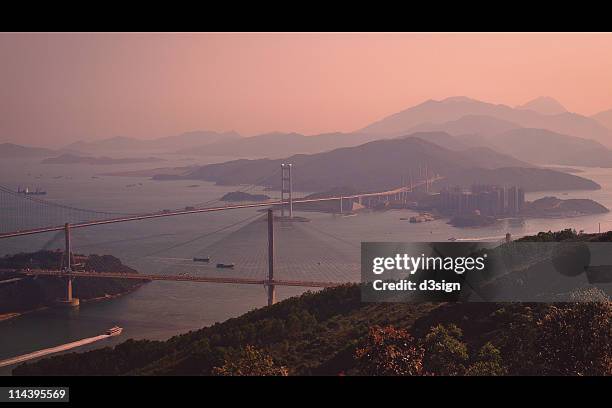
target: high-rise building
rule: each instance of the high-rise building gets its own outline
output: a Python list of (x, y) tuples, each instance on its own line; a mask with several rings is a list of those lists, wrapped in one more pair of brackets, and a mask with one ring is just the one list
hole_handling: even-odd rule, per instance
[(518, 211), (520, 212), (523, 210), (525, 202), (525, 193), (523, 189), (519, 187), (518, 192)]
[(513, 186), (507, 189), (496, 185), (473, 185), (470, 191), (466, 191), (458, 187), (449, 188), (440, 192), (439, 201), (440, 210), (460, 214), (464, 214), (473, 212), (477, 210), (480, 214), (487, 215), (496, 216), (504, 214), (515, 215), (519, 213), (523, 208), (524, 204), (524, 191), (520, 188)]

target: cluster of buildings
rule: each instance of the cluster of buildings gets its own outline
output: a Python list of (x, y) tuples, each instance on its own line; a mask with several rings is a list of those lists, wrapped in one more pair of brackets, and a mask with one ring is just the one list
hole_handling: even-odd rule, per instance
[(439, 197), (438, 209), (442, 212), (456, 214), (473, 214), (477, 212), (482, 215), (497, 216), (509, 216), (518, 215), (524, 207), (525, 199), (524, 189), (515, 186), (507, 187), (503, 187), (495, 185), (473, 185), (471, 190), (465, 190), (459, 187), (449, 188), (441, 191)]

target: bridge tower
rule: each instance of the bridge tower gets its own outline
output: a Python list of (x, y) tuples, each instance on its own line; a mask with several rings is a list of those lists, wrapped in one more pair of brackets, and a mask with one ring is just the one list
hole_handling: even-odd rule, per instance
[(64, 256), (66, 264), (66, 268), (64, 268), (68, 271), (71, 271), (71, 242), (70, 225), (69, 223), (65, 223), (64, 227), (65, 235), (65, 249)]
[[(70, 224), (66, 222), (64, 226), (65, 236), (65, 251), (64, 255), (66, 268), (65, 268), (68, 273), (72, 272), (71, 238)], [(74, 298), (72, 294), (72, 279), (69, 275), (67, 278), (67, 282), (66, 299), (60, 301), (60, 304), (67, 306), (73, 307), (78, 306), (80, 302), (78, 298)]]
[(293, 219), (292, 193), (292, 164), (290, 163), (287, 164), (283, 163), (281, 165), (281, 217), (285, 217), (285, 193), (288, 197), (289, 211), (289, 217)]
[(273, 222), (274, 224), (273, 210), (269, 208), (267, 213), (268, 217), (268, 279), (267, 283), (268, 301), (268, 306), (272, 305), (276, 302), (275, 295), (275, 285), (273, 284), (274, 276), (274, 235)]

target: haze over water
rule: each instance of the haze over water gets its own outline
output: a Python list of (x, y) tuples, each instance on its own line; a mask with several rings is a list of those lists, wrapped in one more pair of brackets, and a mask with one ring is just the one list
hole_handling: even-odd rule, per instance
[[(99, 334), (116, 324), (124, 328), (123, 335), (86, 347), (93, 348), (115, 344), (130, 338), (165, 339), (187, 331), (201, 328), (265, 305), (266, 299), (264, 288), (258, 286), (171, 282), (156, 281), (147, 284), (130, 294), (111, 300), (82, 304), (78, 310), (50, 309), (31, 313), (0, 323), (0, 359)], [(181, 246), (172, 247), (242, 220), (252, 219), (258, 213), (252, 209), (245, 209), (87, 228), (74, 231), (74, 251), (78, 253), (112, 254), (143, 273), (184, 273), (216, 275), (231, 274), (250, 277), (264, 277), (266, 272), (266, 239), (264, 222), (245, 222)], [(319, 213), (297, 213), (312, 219), (310, 223), (277, 230), (278, 278), (332, 281), (359, 281), (359, 246), (361, 241), (445, 241), (449, 238), (500, 241), (508, 231), (515, 237), (544, 231), (568, 228), (596, 232), (600, 222), (602, 231), (612, 229), (612, 218), (609, 214), (561, 219), (528, 219), (523, 227), (509, 226), (505, 221), (486, 228), (462, 229), (449, 226), (444, 219), (414, 225), (398, 219), (415, 214), (408, 209), (382, 212), (370, 212), (348, 217)], [(78, 207), (108, 211), (131, 212), (154, 211), (166, 208), (179, 208), (217, 198), (237, 188), (216, 186), (211, 183), (190, 180), (159, 182), (143, 178), (98, 176), (102, 173), (123, 169), (150, 168), (150, 164), (125, 166), (43, 165), (37, 161), (5, 160), (0, 164), (0, 184), (15, 189), (19, 186), (42, 187), (49, 192), (45, 199)], [(527, 201), (551, 194), (561, 198), (591, 198), (612, 209), (612, 169), (590, 168), (579, 174), (600, 183), (603, 189), (595, 191), (528, 193)], [(3, 240), (0, 255), (39, 249), (46, 245), (51, 249), (63, 247), (62, 234), (45, 234), (40, 236)], [(308, 289), (281, 287), (276, 289), (279, 299), (296, 295)], [(226, 272), (214, 269), (215, 260), (237, 263), (236, 270)], [(193, 256), (213, 256), (212, 266), (193, 265)], [(185, 161), (171, 161), (163, 165), (186, 165)], [(264, 192), (277, 198), (279, 192)], [(0, 373), (8, 374), (11, 368), (5, 368)]]

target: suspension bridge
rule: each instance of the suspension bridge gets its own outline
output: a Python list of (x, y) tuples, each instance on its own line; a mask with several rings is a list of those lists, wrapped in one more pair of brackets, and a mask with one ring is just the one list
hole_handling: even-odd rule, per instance
[[(338, 213), (343, 213), (344, 209), (356, 203), (362, 205), (367, 201), (379, 202), (386, 201), (406, 202), (411, 192), (420, 187), (429, 185), (441, 177), (436, 176), (390, 190), (315, 198), (294, 198), (291, 177), (292, 165), (283, 165), (281, 169), (281, 199), (225, 205), (212, 205), (220, 200), (211, 200), (200, 205), (179, 209), (140, 213), (127, 213), (91, 210), (65, 205), (16, 192), (5, 187), (0, 187), (0, 208), (4, 209), (0, 225), (0, 239), (6, 239), (55, 232), (63, 232), (65, 243), (61, 266), (57, 269), (27, 268), (18, 271), (24, 276), (66, 278), (67, 285), (65, 301), (69, 304), (74, 303), (72, 292), (72, 280), (78, 278), (119, 279), (259, 285), (263, 285), (267, 290), (268, 304), (275, 303), (275, 286), (291, 286), (321, 288), (336, 286), (348, 282), (335, 280), (289, 279), (278, 279), (275, 275), (276, 260), (279, 256), (277, 247), (283, 247), (283, 241), (275, 242), (275, 219), (282, 225), (292, 225), (292, 235), (304, 240), (308, 237), (302, 222), (293, 222), (293, 205), (327, 202), (338, 202)], [(231, 269), (223, 269), (224, 276), (212, 276), (200, 273), (195, 276), (184, 273), (157, 274), (78, 270), (74, 267), (72, 230), (105, 225), (234, 210), (263, 208), (267, 207), (267, 234), (260, 228), (249, 228), (255, 241), (267, 242), (267, 248), (257, 262), (246, 260), (240, 263), (240, 272), (251, 271), (253, 275), (262, 270), (261, 260), (267, 261), (267, 276), (239, 276)], [(325, 258), (326, 249), (322, 244), (318, 247), (307, 244), (312, 260)], [(324, 268), (332, 264), (311, 261), (307, 268)], [(256, 220), (249, 225), (262, 225), (259, 213)], [(50, 219), (49, 224), (33, 225), (34, 219), (40, 224)], [(273, 210), (280, 211), (281, 217), (275, 217)], [(287, 256), (288, 251), (281, 251), (280, 257)], [(39, 212), (39, 217), (31, 217), (32, 212)], [(239, 257), (246, 251), (239, 251), (235, 254)], [(184, 264), (183, 268), (188, 269), (193, 265)], [(255, 183), (243, 190), (254, 188)]]

